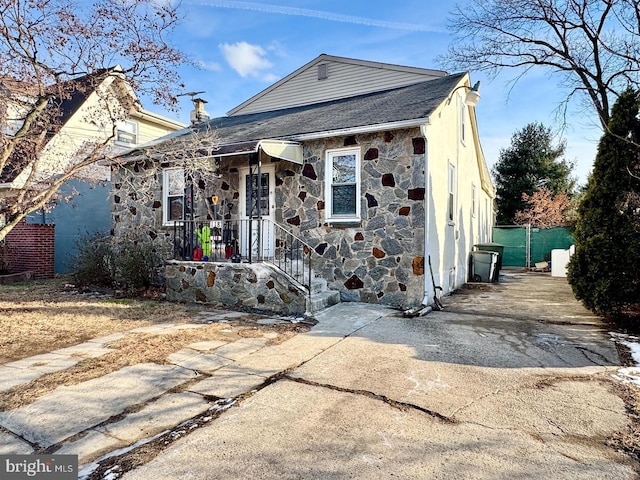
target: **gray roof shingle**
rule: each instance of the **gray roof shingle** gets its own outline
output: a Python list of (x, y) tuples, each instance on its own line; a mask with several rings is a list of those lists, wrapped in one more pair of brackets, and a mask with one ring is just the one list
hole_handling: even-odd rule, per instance
[[(221, 150), (225, 151), (224, 146), (268, 139), (277, 139), (290, 140), (303, 135), (406, 121), (415, 120), (426, 120), (433, 112), (449, 95), (465, 74), (461, 73), (401, 87), (315, 104), (265, 112), (214, 118), (199, 128), (200, 132), (208, 128), (216, 132), (219, 138)], [(187, 135), (192, 131), (191, 127), (182, 131), (173, 133), (171, 137)], [(154, 147), (162, 149), (162, 138)], [(133, 155), (135, 149), (124, 156)]]

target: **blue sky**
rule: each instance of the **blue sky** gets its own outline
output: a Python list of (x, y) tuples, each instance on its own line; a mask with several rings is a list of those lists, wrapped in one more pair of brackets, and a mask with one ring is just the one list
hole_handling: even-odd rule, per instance
[[(212, 117), (225, 115), (227, 111), (323, 53), (360, 59), (420, 67), (443, 69), (436, 61), (437, 56), (445, 53), (451, 38), (447, 30), (447, 18), (455, 1), (405, 0), (393, 2), (374, 0), (275, 0), (250, 2), (225, 0), (182, 0), (182, 9), (186, 17), (174, 36), (174, 44), (193, 57), (201, 69), (186, 67), (181, 70), (187, 91), (206, 91), (201, 96), (208, 101), (207, 110)], [(508, 82), (520, 72), (506, 71), (492, 81), (479, 72), (471, 72), (472, 83), (481, 79), (481, 100), (476, 108), (481, 140), (487, 161), (490, 166), (497, 160), (500, 149), (508, 147), (513, 133), (530, 122), (539, 121), (555, 130), (559, 128), (554, 112), (563, 94), (557, 87), (559, 79), (547, 76), (544, 72), (531, 72), (514, 86)], [(567, 158), (576, 162), (575, 174), (583, 184), (593, 163), (600, 130), (576, 110), (571, 110), (569, 117), (571, 124), (562, 134), (567, 141)], [(188, 97), (181, 97), (178, 118), (187, 123), (192, 106)], [(152, 105), (144, 104), (151, 110), (158, 111)]]

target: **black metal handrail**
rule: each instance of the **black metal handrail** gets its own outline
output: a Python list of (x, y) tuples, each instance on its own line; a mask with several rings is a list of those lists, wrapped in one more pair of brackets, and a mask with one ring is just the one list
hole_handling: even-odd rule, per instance
[(312, 272), (312, 261), (313, 249), (305, 242), (280, 225), (267, 219), (261, 219), (265, 227), (273, 226), (274, 236), (274, 255), (269, 260), (278, 268), (294, 278), (308, 289), (311, 294)]
[(173, 258), (177, 260), (190, 261), (203, 261), (240, 263), (269, 262), (308, 290), (310, 296), (311, 290), (313, 249), (305, 242), (282, 226), (268, 219), (222, 220), (201, 222), (195, 221), (173, 222)]

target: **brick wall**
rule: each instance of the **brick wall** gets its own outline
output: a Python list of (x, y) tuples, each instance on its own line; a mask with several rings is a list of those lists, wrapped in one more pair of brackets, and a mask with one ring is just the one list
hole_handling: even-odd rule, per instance
[(15, 226), (0, 245), (0, 265), (8, 265), (10, 272), (15, 273), (33, 270), (35, 278), (52, 278), (54, 274), (54, 239), (55, 225), (31, 224), (21, 222)]

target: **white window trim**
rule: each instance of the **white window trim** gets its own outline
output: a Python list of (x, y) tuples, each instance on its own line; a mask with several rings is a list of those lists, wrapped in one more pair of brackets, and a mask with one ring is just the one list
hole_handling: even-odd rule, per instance
[[(360, 147), (348, 147), (344, 148), (327, 150), (325, 160), (325, 220), (330, 223), (345, 223), (360, 222), (361, 218), (361, 177), (360, 173), (361, 167), (361, 151)], [(333, 208), (332, 191), (332, 160), (334, 156), (346, 155), (355, 153), (356, 165), (356, 173), (355, 185), (356, 189), (355, 196), (355, 215), (332, 215)]]
[[(139, 127), (137, 122), (130, 120), (124, 120), (117, 123), (116, 129), (116, 135), (114, 140), (117, 145), (127, 146), (136, 145), (138, 144), (139, 136)], [(118, 131), (121, 130), (130, 134), (134, 135), (134, 142), (118, 141)], [(129, 125), (133, 126), (134, 132), (130, 132), (122, 128), (119, 128), (123, 125)]]
[(460, 141), (463, 146), (466, 145), (467, 138), (469, 133), (469, 129), (467, 120), (468, 106), (466, 105), (464, 96), (459, 98), (460, 102)]
[[(180, 167), (172, 167), (170, 168), (166, 168), (162, 170), (162, 216), (163, 226), (182, 225), (184, 218), (180, 221), (169, 220), (168, 216), (169, 200), (168, 202), (169, 183), (168, 185), (169, 177), (169, 172), (174, 171), (179, 171), (183, 172), (183, 169)], [(183, 192), (183, 217), (184, 215), (184, 202), (186, 201), (186, 197)]]
[(477, 189), (476, 184), (472, 182), (471, 186), (472, 188), (472, 192), (471, 205), (472, 209), (471, 214), (474, 219), (477, 215)]
[(456, 199), (456, 172), (455, 165), (449, 162), (448, 166), (447, 179), (447, 218), (448, 224), (452, 226), (455, 225)]

